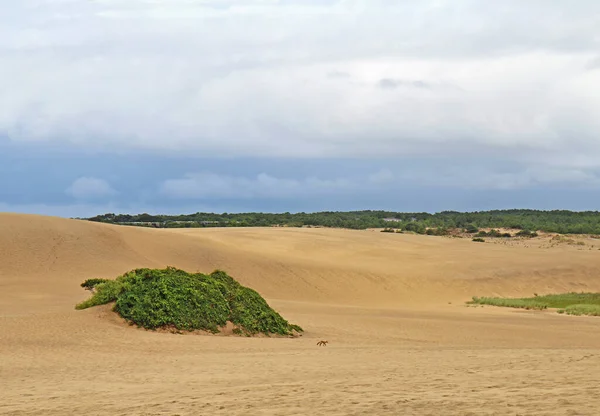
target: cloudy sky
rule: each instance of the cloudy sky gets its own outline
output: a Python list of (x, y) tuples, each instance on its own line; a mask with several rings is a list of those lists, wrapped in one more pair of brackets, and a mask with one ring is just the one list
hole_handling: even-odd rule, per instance
[(596, 209), (600, 206), (600, 2), (596, 0), (505, 0), (498, 2), (478, 0), (23, 0), (0, 0), (0, 210), (81, 217), (106, 212), (149, 212), (153, 213), (383, 209), (402, 211), (476, 210), (497, 208)]

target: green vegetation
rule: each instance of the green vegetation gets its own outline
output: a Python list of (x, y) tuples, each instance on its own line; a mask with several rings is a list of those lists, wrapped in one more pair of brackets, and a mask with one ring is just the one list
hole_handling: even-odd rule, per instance
[(560, 308), (558, 312), (574, 315), (587, 315), (600, 316), (600, 293), (583, 293), (569, 292), (571, 293), (543, 295), (526, 298), (508, 298), (486, 297), (475, 297), (467, 304), (475, 304), (527, 309), (541, 310), (549, 308)]
[(539, 235), (535, 232), (534, 232), (527, 230), (521, 230), (515, 234), (519, 237), (524, 237), (533, 238), (538, 236)]
[(493, 229), (488, 232), (483, 231), (479, 231), (476, 235), (478, 237), (482, 237), (509, 238), (513, 236), (509, 233), (502, 233), (495, 229)]
[(208, 275), (197, 273), (193, 274), (171, 267), (164, 269), (137, 269), (126, 273), (114, 280), (91, 279), (81, 284), (95, 288), (95, 292), (91, 298), (77, 305), (75, 309), (84, 309), (99, 305), (115, 302), (114, 311), (130, 322), (146, 329), (173, 328), (180, 330), (203, 330), (216, 333), (230, 321), (235, 327), (234, 332), (247, 335), (264, 334), (293, 335), (294, 332), (303, 332), (299, 326), (290, 324), (271, 308), (257, 292), (241, 285), (223, 271), (216, 271)]
[(570, 305), (565, 308), (558, 311), (559, 313), (563, 313), (571, 315), (582, 316), (580, 315), (596, 316), (600, 316), (600, 305), (584, 304), (576, 304), (574, 305)]
[(243, 213), (231, 214), (199, 213), (180, 215), (151, 215), (146, 213), (135, 215), (109, 213), (90, 218), (87, 220), (115, 224), (164, 228), (231, 227), (280, 226), (296, 227), (307, 226), (318, 226), (355, 229), (378, 228), (392, 227), (425, 235), (428, 229), (448, 230), (453, 229), (461, 229), (468, 233), (476, 234), (482, 228), (504, 228), (521, 230), (516, 235), (520, 237), (536, 237), (535, 230), (565, 234), (591, 234), (600, 235), (600, 213), (596, 211), (576, 212), (562, 210), (548, 211), (514, 209), (463, 213), (452, 211), (446, 211), (438, 213), (409, 213), (381, 211), (320, 212), (316, 213)]
[(108, 279), (92, 278), (93, 279), (88, 279), (81, 284), (81, 288), (82, 287), (86, 289), (93, 289), (98, 285), (102, 283), (105, 283), (109, 281)]
[(484, 243), (485, 241), (484, 239), (479, 237), (476, 237), (471, 240), (474, 242), (479, 242)]
[(493, 297), (473, 297), (473, 300), (467, 303), (471, 304), (490, 305), (495, 306), (516, 308), (527, 309), (531, 309), (540, 310), (545, 309), (549, 306), (543, 303), (535, 301), (535, 298), (531, 299), (526, 298), (524, 299), (495, 298)]
[(479, 232), (479, 229), (475, 226), (473, 224), (469, 224), (464, 228), (465, 233), (474, 234)]
[(428, 228), (425, 233), (427, 235), (440, 236), (444, 236), (449, 234), (448, 230), (440, 227), (441, 228)]

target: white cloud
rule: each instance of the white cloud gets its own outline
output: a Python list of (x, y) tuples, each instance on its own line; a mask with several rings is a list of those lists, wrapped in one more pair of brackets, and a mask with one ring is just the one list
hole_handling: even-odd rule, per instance
[(114, 195), (116, 192), (105, 180), (91, 177), (80, 177), (73, 182), (69, 188), (67, 188), (65, 192), (77, 199), (82, 200), (86, 200), (104, 198)]
[[(16, 141), (67, 141), (90, 147), (172, 150), (210, 156), (373, 157), (418, 154), (437, 155), (504, 152), (505, 158), (535, 162), (550, 169), (558, 158), (567, 170), (580, 168), (576, 161), (585, 159), (600, 167), (600, 71), (594, 70), (599, 47), (600, 3), (592, 0), (573, 3), (535, 0), (525, 2), (514, 0), (491, 3), (471, 0), (406, 2), (351, 0), (329, 1), (192, 1), (106, 0), (96, 2), (23, 0), (0, 6), (7, 13), (0, 13), (0, 133)], [(171, 186), (187, 186), (198, 179), (189, 179)]]

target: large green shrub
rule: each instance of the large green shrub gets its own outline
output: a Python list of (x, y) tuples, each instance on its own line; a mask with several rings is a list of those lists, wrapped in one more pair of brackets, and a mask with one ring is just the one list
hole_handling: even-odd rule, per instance
[(94, 295), (86, 301), (76, 306), (77, 310), (111, 302), (115, 302), (114, 310), (131, 323), (149, 329), (172, 327), (182, 330), (204, 330), (216, 333), (229, 322), (233, 323), (237, 332), (252, 335), (257, 333), (287, 335), (303, 331), (300, 327), (289, 323), (273, 310), (257, 292), (241, 285), (223, 271), (216, 271), (208, 275), (199, 273), (191, 274), (179, 269), (169, 267), (165, 269), (137, 269), (124, 274), (116, 279), (97, 284)]

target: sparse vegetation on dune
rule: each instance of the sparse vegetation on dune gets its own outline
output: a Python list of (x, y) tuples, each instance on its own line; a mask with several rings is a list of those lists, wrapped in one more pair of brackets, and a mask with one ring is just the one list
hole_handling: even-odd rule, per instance
[(583, 293), (569, 292), (571, 293), (543, 295), (526, 298), (510, 298), (488, 297), (474, 297), (468, 304), (490, 305), (495, 306), (526, 309), (541, 310), (549, 308), (560, 308), (558, 312), (574, 315), (587, 315), (600, 316), (600, 293)]
[(171, 267), (164, 269), (138, 269), (128, 272), (114, 280), (90, 279), (83, 283), (83, 287), (94, 288), (95, 292), (91, 298), (77, 305), (76, 309), (83, 309), (115, 301), (114, 311), (130, 322), (146, 329), (173, 328), (190, 331), (201, 330), (216, 333), (230, 322), (235, 326), (234, 333), (249, 335), (262, 334), (292, 335), (296, 332), (303, 332), (299, 326), (290, 324), (268, 305), (266, 301), (255, 291), (240, 284), (223, 271), (216, 271), (208, 275), (197, 273), (193, 274)]
[(490, 305), (495, 306), (516, 308), (525, 309), (529, 309), (542, 310), (548, 307), (545, 303), (538, 302), (532, 299), (514, 299), (506, 298), (484, 297), (473, 297), (472, 301), (468, 302), (469, 304), (473, 304)]

